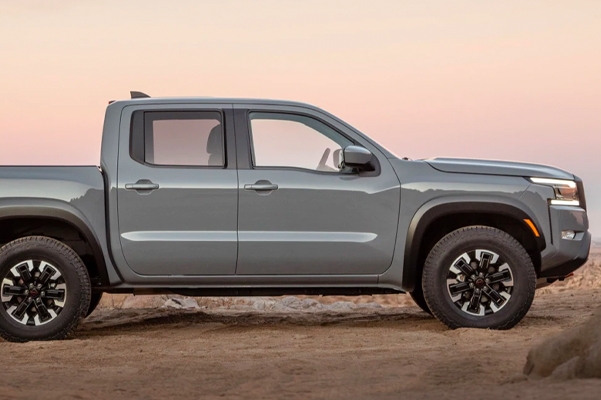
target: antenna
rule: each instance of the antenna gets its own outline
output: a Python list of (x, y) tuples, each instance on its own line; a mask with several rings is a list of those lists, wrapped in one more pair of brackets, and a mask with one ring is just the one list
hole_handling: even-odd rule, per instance
[(136, 91), (130, 91), (131, 97), (131, 99), (146, 98), (150, 98), (150, 96), (142, 92)]

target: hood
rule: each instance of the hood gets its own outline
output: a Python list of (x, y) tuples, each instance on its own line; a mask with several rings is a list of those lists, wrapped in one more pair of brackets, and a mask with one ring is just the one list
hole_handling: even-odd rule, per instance
[(460, 173), (479, 174), (494, 175), (515, 176), (532, 177), (551, 178), (573, 180), (574, 175), (560, 169), (550, 166), (516, 162), (512, 162), (491, 160), (463, 159), (457, 158), (435, 158), (423, 160), (434, 168), (440, 171), (452, 173)]

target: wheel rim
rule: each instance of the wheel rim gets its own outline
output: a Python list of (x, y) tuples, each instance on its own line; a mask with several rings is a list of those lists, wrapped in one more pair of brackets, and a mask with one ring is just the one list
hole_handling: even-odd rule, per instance
[(478, 249), (471, 251), (465, 252), (454, 261), (449, 269), (447, 279), (447, 290), (452, 302), (463, 312), (470, 315), (481, 317), (496, 313), (508, 304), (511, 298), (513, 290), (513, 272), (510, 265), (498, 254), (492, 251), (483, 249)]
[(67, 291), (66, 284), (59, 270), (51, 264), (42, 260), (27, 260), (20, 263), (11, 268), (8, 274), (4, 277), (0, 288), (1, 302), (6, 313), (14, 320), (24, 325), (36, 326), (48, 323), (55, 319), (64, 308), (67, 297)]

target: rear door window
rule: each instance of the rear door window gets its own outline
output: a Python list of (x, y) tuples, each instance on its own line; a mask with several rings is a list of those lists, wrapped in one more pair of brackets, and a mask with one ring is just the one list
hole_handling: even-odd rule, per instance
[(137, 162), (161, 166), (225, 167), (225, 153), (224, 132), (221, 113), (217, 111), (136, 111), (132, 119), (131, 155)]

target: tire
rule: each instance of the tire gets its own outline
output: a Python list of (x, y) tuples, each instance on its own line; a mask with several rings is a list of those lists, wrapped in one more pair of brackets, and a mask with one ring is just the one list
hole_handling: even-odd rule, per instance
[(523, 319), (528, 311), (534, 298), (536, 285), (536, 273), (531, 259), (526, 251), (516, 239), (501, 230), (483, 226), (471, 226), (456, 230), (443, 237), (433, 248), (427, 258), (423, 273), (422, 286), (426, 302), (435, 317), (452, 329), (463, 327), (490, 329), (510, 329)]
[(0, 249), (0, 319), (0, 336), (9, 341), (20, 342), (39, 340), (57, 340), (66, 338), (76, 327), (80, 319), (85, 316), (90, 306), (91, 286), (87, 269), (79, 257), (71, 248), (56, 240), (41, 236), (32, 236), (15, 240), (7, 244)]
[(102, 292), (96, 293), (92, 292), (91, 296), (90, 305), (85, 316), (86, 317), (90, 316), (97, 307), (99, 304), (102, 298), (103, 294)]
[(432, 313), (428, 306), (426, 301), (424, 297), (423, 291), (421, 285), (417, 285), (414, 291), (409, 293), (411, 297), (418, 307), (428, 314), (432, 315)]

